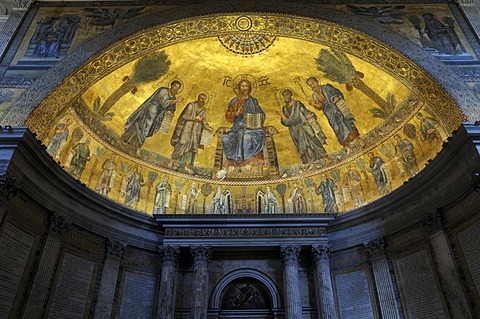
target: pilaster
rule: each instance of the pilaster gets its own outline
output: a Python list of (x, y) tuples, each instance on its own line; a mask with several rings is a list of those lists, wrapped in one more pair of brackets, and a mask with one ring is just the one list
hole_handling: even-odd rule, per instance
[(466, 298), (456, 266), (453, 254), (450, 248), (446, 234), (442, 227), (442, 218), (438, 209), (428, 212), (422, 223), (429, 236), (430, 243), (433, 251), (433, 256), (438, 273), (441, 279), (441, 283), (444, 295), (449, 305), (450, 314), (452, 318), (457, 318), (468, 319), (473, 317)]
[(389, 267), (388, 261), (385, 255), (385, 242), (383, 237), (381, 237), (364, 244), (365, 248), (371, 259), (378, 296), (382, 317), (386, 319), (388, 318), (395, 319), (400, 318), (399, 306), (395, 297), (394, 289)]
[(27, 319), (43, 318), (46, 304), (50, 293), (52, 282), (58, 263), (61, 251), (63, 236), (67, 230), (68, 224), (63, 217), (53, 214), (50, 218), (50, 226), (46, 241), (42, 251), (38, 267), (29, 292), (22, 317), (22, 318)]
[(106, 258), (102, 272), (98, 294), (94, 312), (94, 319), (107, 319), (111, 318), (116, 285), (118, 278), (119, 269), (125, 248), (125, 244), (117, 241), (108, 240), (106, 245), (107, 251)]

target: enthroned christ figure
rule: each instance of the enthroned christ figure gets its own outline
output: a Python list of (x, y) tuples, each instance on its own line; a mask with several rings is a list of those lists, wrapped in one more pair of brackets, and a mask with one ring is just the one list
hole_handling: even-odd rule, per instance
[(252, 85), (247, 79), (243, 79), (238, 82), (239, 95), (232, 99), (229, 104), (225, 116), (228, 121), (233, 124), (230, 130), (224, 134), (221, 138), (223, 145), (223, 149), (225, 156), (228, 161), (228, 171), (231, 172), (238, 166), (243, 166), (246, 171), (250, 171), (253, 166), (264, 164), (264, 159), (263, 150), (265, 146), (265, 132), (264, 123), (266, 117), (259, 104), (257, 99), (251, 96)]

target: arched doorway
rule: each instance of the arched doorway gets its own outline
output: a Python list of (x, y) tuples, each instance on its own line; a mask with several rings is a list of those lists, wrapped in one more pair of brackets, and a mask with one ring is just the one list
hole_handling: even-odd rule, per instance
[(231, 273), (222, 278), (217, 285), (214, 290), (210, 304), (209, 315), (212, 313), (214, 318), (222, 319), (247, 318), (263, 319), (272, 318), (277, 318), (277, 314), (280, 307), (280, 300), (278, 291), (276, 285), (267, 275), (252, 269), (243, 269)]

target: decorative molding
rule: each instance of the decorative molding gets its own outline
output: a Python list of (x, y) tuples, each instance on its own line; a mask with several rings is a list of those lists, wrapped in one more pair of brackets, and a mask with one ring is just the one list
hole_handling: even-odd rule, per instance
[(383, 237), (380, 237), (371, 241), (363, 244), (367, 252), (370, 256), (372, 258), (384, 257), (385, 255), (385, 242)]
[(212, 254), (212, 250), (211, 246), (190, 246), (190, 250), (194, 258), (194, 262), (197, 263), (207, 263), (210, 261)]
[(160, 245), (159, 250), (162, 260), (164, 264), (178, 264), (180, 253), (180, 251), (179, 246), (173, 246), (167, 245), (169, 246), (161, 246)]
[(169, 228), (165, 230), (165, 237), (232, 237), (236, 238), (243, 237), (289, 237), (287, 238), (296, 237), (317, 237), (326, 235), (326, 227), (269, 227), (267, 228)]
[(8, 200), (16, 196), (18, 192), (18, 189), (15, 178), (10, 174), (7, 172), (3, 172), (1, 173), (0, 174), (0, 198), (7, 200)]
[(283, 263), (287, 264), (288, 263), (296, 263), (298, 260), (299, 254), (301, 249), (301, 245), (281, 245), (280, 248), (281, 258), (283, 262)]
[(331, 245), (321, 244), (319, 245), (312, 245), (311, 250), (312, 256), (315, 262), (318, 262), (322, 260), (328, 260), (331, 252)]
[(428, 234), (430, 235), (441, 230), (442, 226), (441, 222), (442, 218), (439, 210), (435, 209), (427, 213), (425, 217), (422, 221), (422, 223)]
[(117, 241), (111, 240), (109, 239), (106, 244), (107, 248), (107, 257), (109, 257), (117, 259), (121, 259), (123, 256), (125, 250), (126, 244)]
[(52, 214), (50, 218), (50, 223), (49, 234), (50, 234), (62, 237), (65, 234), (67, 230), (69, 225), (63, 216), (59, 216), (55, 214)]

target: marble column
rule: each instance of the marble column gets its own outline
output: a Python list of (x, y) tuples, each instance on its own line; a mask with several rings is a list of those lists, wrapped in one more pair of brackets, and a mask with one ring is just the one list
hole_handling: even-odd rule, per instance
[(207, 246), (191, 246), (190, 249), (194, 259), (194, 277), (192, 290), (193, 296), (192, 296), (191, 319), (207, 319), (208, 299), (208, 287), (209, 273), (208, 266), (211, 256), (211, 247)]
[(13, 37), (21, 24), (30, 6), (34, 2), (31, 0), (16, 0), (13, 9), (1, 31), (0, 36), (0, 61), (2, 60), (7, 50), (10, 43), (13, 39)]
[(281, 245), (280, 247), (281, 257), (284, 265), (283, 274), (283, 278), (285, 294), (285, 305), (286, 319), (297, 319), (302, 318), (302, 310), (298, 270), (298, 259), (301, 247), (298, 245)]
[(330, 246), (326, 245), (312, 245), (312, 255), (314, 262), (315, 270), (314, 268), (315, 283), (317, 306), (319, 319), (337, 319), (333, 288), (331, 277), (329, 260), (330, 250)]
[(456, 265), (453, 254), (450, 248), (446, 234), (441, 225), (441, 216), (439, 210), (434, 210), (429, 212), (422, 222), (428, 234), (433, 253), (434, 260), (440, 280), (443, 292), (446, 299), (450, 306), (449, 308), (451, 317), (464, 319), (473, 318), (471, 311), (468, 304)]
[(68, 225), (64, 218), (53, 214), (50, 219), (50, 228), (43, 248), (41, 254), (38, 267), (31, 285), (22, 316), (22, 318), (27, 319), (43, 318), (46, 305), (51, 289), (53, 278), (55, 274), (62, 247), (63, 236), (67, 229)]
[(125, 245), (117, 241), (107, 240), (107, 254), (102, 273), (96, 302), (94, 312), (94, 319), (100, 319), (102, 318), (107, 319), (111, 318), (112, 313), (112, 309), (118, 277), (119, 270), (125, 247)]
[(376, 287), (382, 316), (382, 318), (387, 319), (400, 318), (399, 304), (396, 299), (388, 261), (386, 257), (384, 248), (385, 244), (383, 237), (381, 237), (364, 244), (371, 259)]
[(178, 246), (161, 246), (159, 250), (162, 260), (161, 277), (158, 298), (158, 302), (157, 319), (173, 319), (175, 310), (176, 286), (177, 272), (180, 252)]

